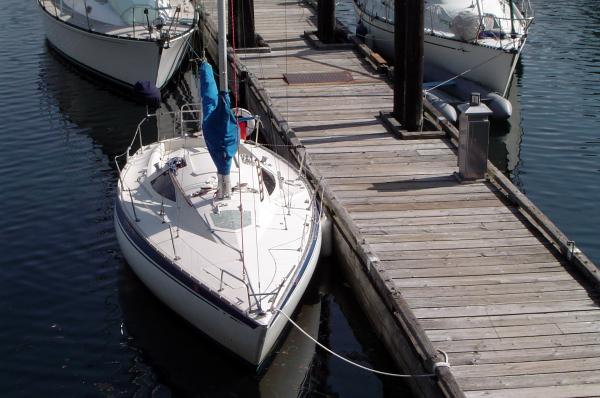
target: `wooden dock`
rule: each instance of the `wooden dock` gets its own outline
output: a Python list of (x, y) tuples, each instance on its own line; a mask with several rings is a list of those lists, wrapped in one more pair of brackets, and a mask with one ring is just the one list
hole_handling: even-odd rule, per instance
[[(600, 310), (596, 296), (600, 280), (597, 269), (568, 239), (491, 164), (487, 181), (460, 185), (452, 174), (457, 171), (456, 130), (447, 129), (447, 139), (398, 140), (386, 130), (378, 117), (380, 111), (391, 111), (393, 94), (388, 81), (374, 70), (355, 49), (314, 49), (303, 37), (304, 32), (316, 30), (313, 9), (295, 1), (255, 0), (256, 30), (270, 46), (270, 52), (236, 53), (237, 70), (244, 77), (251, 110), (271, 118), (271, 130), (288, 142), (303, 146), (294, 152), (300, 158), (306, 155), (306, 167), (322, 191), (334, 224), (335, 253), (344, 260), (348, 277), (373, 327), (401, 368), (414, 374), (431, 372), (433, 363), (442, 359), (437, 349), (448, 353), (451, 368), (438, 368), (438, 378), (415, 379), (412, 384), (416, 393), (422, 396), (473, 397), (600, 397)], [(349, 72), (353, 80), (318, 84), (309, 82), (324, 73)], [(214, 36), (212, 4), (207, 4), (206, 37)], [(304, 73), (307, 83), (288, 84), (283, 74)]]

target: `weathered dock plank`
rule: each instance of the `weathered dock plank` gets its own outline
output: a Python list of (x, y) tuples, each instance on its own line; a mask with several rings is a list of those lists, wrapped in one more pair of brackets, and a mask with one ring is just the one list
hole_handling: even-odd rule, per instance
[(491, 377), (496, 376), (545, 374), (549, 373), (570, 372), (575, 372), (582, 369), (591, 370), (600, 370), (600, 358), (593, 358), (562, 359), (564, 360), (550, 360), (546, 361), (542, 364), (534, 362), (507, 363), (497, 364), (481, 364), (477, 366), (459, 365), (453, 367), (454, 373), (460, 377)]
[(469, 377), (459, 378), (460, 382), (466, 389), (473, 388), (485, 388), (491, 390), (505, 389), (506, 393), (510, 395), (509, 389), (539, 387), (576, 385), (590, 383), (600, 383), (600, 373), (596, 370), (589, 371), (567, 372), (560, 372), (544, 374), (526, 375), (506, 375), (494, 377), (488, 377), (483, 381), (478, 377)]
[(561, 359), (572, 359), (592, 357), (598, 357), (600, 354), (600, 344), (586, 344), (588, 345), (572, 346), (550, 347), (529, 349), (488, 351), (480, 351), (474, 356), (471, 352), (463, 353), (453, 353), (453, 364), (458, 365), (470, 365), (492, 363), (511, 363), (517, 361), (541, 361)]
[(543, 339), (538, 336), (522, 336), (500, 339), (476, 339), (460, 340), (456, 341), (452, 340), (437, 341), (436, 345), (450, 354), (458, 352), (472, 354), (475, 364), (477, 355), (481, 352), (493, 351), (496, 352), (503, 351), (508, 355), (512, 354), (516, 355), (518, 350), (530, 349), (582, 346), (587, 346), (600, 344), (600, 333), (578, 333), (574, 334), (565, 334), (546, 336)]
[(493, 274), (511, 274), (537, 272), (545, 272), (548, 270), (557, 270), (563, 267), (557, 262), (551, 262), (549, 263), (536, 263), (505, 265), (481, 265), (468, 267), (464, 266), (457, 270), (447, 267), (443, 267), (433, 268), (430, 266), (419, 269), (409, 268), (397, 268), (389, 271), (388, 274), (396, 279), (422, 277), (445, 277), (458, 275), (463, 276), (488, 275)]
[[(505, 294), (554, 292), (568, 290), (579, 290), (580, 286), (576, 281), (568, 280), (562, 280), (557, 282), (553, 281), (540, 281), (512, 283), (474, 285), (470, 286), (459, 285), (455, 286), (421, 286), (412, 288), (408, 287), (402, 289), (402, 295), (407, 299), (411, 297), (433, 297), (442, 296), (447, 297), (477, 295), (488, 295)], [(421, 321), (424, 325), (428, 325), (429, 318)], [(472, 318), (470, 322), (475, 322), (480, 318)], [(532, 314), (526, 314), (526, 316), (532, 316)], [(469, 324), (466, 320), (464, 324)]]
[[(373, 325), (396, 360), (408, 373), (430, 372), (432, 363), (441, 359), (435, 349), (450, 353), (451, 369), (440, 368), (436, 380), (414, 379), (412, 385), (421, 396), (474, 397), (600, 397), (600, 313), (595, 288), (600, 280), (594, 266), (580, 251), (566, 257), (569, 249), (566, 237), (495, 168), (489, 164), (490, 178), (482, 183), (460, 184), (453, 175), (457, 169), (456, 132), (449, 127), (449, 138), (402, 141), (389, 134), (379, 119), (379, 112), (392, 110), (393, 93), (388, 81), (371, 68), (358, 51), (347, 49), (317, 50), (304, 40), (303, 32), (316, 30), (314, 14), (305, 4), (289, 1), (255, 0), (256, 31), (271, 45), (271, 53), (232, 53), (238, 71), (243, 69), (252, 110), (270, 119), (270, 130), (274, 138), (294, 145), (293, 152), (316, 182), (335, 223), (334, 234), (338, 255), (345, 260), (348, 278)], [(285, 73), (350, 72), (351, 81), (316, 84), (287, 84)], [(209, 13), (214, 13), (214, 1), (204, 4)]]
[[(463, 317), (445, 318), (422, 319), (421, 322), (428, 330), (447, 329), (456, 329), (504, 326), (519, 326), (558, 323), (566, 323), (600, 321), (600, 310), (591, 310), (589, 311), (579, 311), (552, 313), (536, 314), (521, 314), (506, 316)], [(563, 292), (563, 290), (554, 290), (550, 292)]]
[(555, 385), (550, 379), (551, 386), (529, 388), (525, 387), (521, 388), (502, 389), (475, 391), (467, 393), (467, 398), (504, 398), (508, 396), (512, 398), (537, 398), (541, 397), (548, 398), (572, 398), (597, 397), (600, 390), (600, 384), (588, 384), (584, 381), (576, 385)]
[(390, 260), (385, 261), (385, 265), (389, 272), (402, 270), (436, 268), (449, 269), (456, 272), (463, 272), (462, 267), (475, 268), (483, 268), (491, 266), (509, 266), (516, 265), (525, 266), (533, 264), (553, 262), (557, 261), (554, 255), (549, 253), (543, 253), (539, 254), (504, 255), (496, 256), (475, 257), (443, 258), (422, 259), (410, 260), (402, 260), (398, 261)]

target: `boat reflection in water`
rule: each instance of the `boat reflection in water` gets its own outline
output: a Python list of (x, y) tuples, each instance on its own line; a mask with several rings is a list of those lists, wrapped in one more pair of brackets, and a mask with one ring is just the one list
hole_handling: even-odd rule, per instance
[[(122, 260), (119, 279), (119, 300), (123, 315), (122, 332), (129, 348), (136, 352), (130, 371), (139, 386), (139, 396), (148, 396), (157, 391), (167, 392), (178, 397), (242, 397), (246, 398), (362, 396), (412, 398), (406, 379), (378, 376), (351, 366), (316, 347), (315, 343), (293, 327), (289, 328), (260, 374), (202, 334), (166, 306), (149, 291)], [(381, 344), (368, 326), (368, 321), (361, 312), (351, 292), (340, 277), (339, 266), (326, 260), (320, 262), (314, 276), (298, 306), (293, 319), (314, 338), (346, 357), (365, 366), (386, 370), (395, 369)]]
[(519, 84), (522, 74), (522, 69), (518, 65), (508, 93), (508, 99), (511, 103), (513, 112), (509, 119), (505, 121), (492, 121), (490, 128), (490, 139), (489, 158), (496, 167), (507, 174), (511, 174), (520, 162), (520, 147), (522, 140), (523, 132), (521, 124), (521, 112), (519, 90)]
[[(115, 166), (112, 159), (127, 148), (131, 140), (131, 133), (146, 113), (146, 107), (127, 95), (116, 86), (107, 83), (94, 75), (79, 68), (70, 63), (49, 45), (46, 52), (40, 56), (39, 74), (41, 83), (40, 90), (44, 92), (45, 103), (41, 106), (49, 110), (53, 107), (57, 107), (64, 122), (75, 124), (94, 140), (110, 161), (111, 166)], [(193, 64), (185, 64), (181, 73), (175, 76), (168, 92), (163, 95), (159, 110), (167, 113), (179, 108), (180, 103), (199, 102), (197, 80), (194, 76), (195, 68)], [(173, 121), (164, 115), (159, 122), (172, 126)], [(157, 134), (153, 132), (150, 134), (154, 140)]]
[[(290, 329), (279, 347), (275, 350), (270, 363), (263, 373), (257, 374), (245, 364), (207, 338), (163, 304), (141, 283), (128, 267), (123, 266), (121, 270), (119, 289), (120, 304), (123, 312), (123, 332), (129, 339), (128, 345), (140, 353), (135, 362), (149, 364), (151, 368), (134, 365), (132, 371), (140, 381), (140, 393), (161, 389), (170, 390), (174, 396), (197, 396), (200, 391), (203, 396), (283, 397), (301, 395), (303, 391), (310, 390), (307, 385), (315, 352), (315, 343), (295, 329)], [(318, 336), (321, 311), (321, 302), (314, 289), (319, 287), (313, 283), (299, 305), (295, 321), (314, 338)]]

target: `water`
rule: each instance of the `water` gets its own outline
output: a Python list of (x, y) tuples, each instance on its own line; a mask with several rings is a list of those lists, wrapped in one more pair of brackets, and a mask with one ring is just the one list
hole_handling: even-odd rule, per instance
[[(2, 212), (0, 230), (2, 245), (0, 266), (0, 389), (3, 397), (64, 396), (117, 397), (244, 396), (334, 396), (347, 397), (410, 396), (402, 383), (356, 370), (317, 350), (293, 329), (264, 375), (256, 375), (206, 340), (152, 296), (131, 272), (121, 256), (113, 231), (112, 213), (116, 176), (112, 158), (125, 150), (135, 126), (146, 110), (66, 64), (46, 47), (35, 2), (26, 0), (0, 9), (4, 28), (0, 30), (0, 115), (3, 122), (1, 147), (8, 159), (0, 176)], [(578, 243), (596, 264), (600, 264), (597, 202), (600, 186), (600, 139), (597, 116), (600, 105), (600, 8), (586, 1), (533, 1), (538, 15), (511, 92), (517, 111), (510, 125), (495, 128), (491, 157), (564, 232)], [(386, 370), (394, 369), (383, 348), (379, 345), (333, 263), (324, 263), (302, 305), (299, 319), (307, 329), (318, 332), (319, 340), (360, 363)], [(189, 72), (172, 85), (162, 108), (172, 108), (194, 97), (195, 86)], [(351, 21), (351, 8), (341, 5), (341, 14)]]
[(537, 22), (533, 27), (517, 79), (518, 99), (521, 105), (521, 124), (515, 129), (522, 134), (519, 163), (510, 171), (513, 179), (532, 201), (556, 223), (596, 264), (600, 265), (600, 213), (597, 208), (600, 198), (600, 9), (598, 2), (576, 1), (534, 1)]

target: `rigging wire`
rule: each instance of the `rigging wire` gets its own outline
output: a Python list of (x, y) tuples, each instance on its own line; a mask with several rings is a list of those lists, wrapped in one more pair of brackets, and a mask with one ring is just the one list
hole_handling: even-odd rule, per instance
[[(233, 56), (232, 69), (233, 87), (232, 94), (233, 93), (235, 108), (239, 110), (239, 102), (236, 58), (236, 42), (235, 17), (233, 1), (230, 1), (231, 27), (231, 35)], [(241, 181), (242, 165), (240, 152), (241, 142), (241, 134), (238, 139), (238, 149), (236, 154), (238, 167), (238, 189), (239, 199), (240, 221), (240, 231), (243, 269), (246, 270), (245, 255), (245, 248), (244, 229), (243, 218), (244, 212), (242, 202), (242, 185)], [(256, 224), (257, 220), (256, 203), (256, 195), (253, 195), (254, 218), (255, 242), (255, 246), (256, 262), (258, 293), (262, 293), (261, 282), (260, 263), (258, 253), (258, 236)], [(239, 134), (241, 132), (240, 121), (236, 114), (236, 122)], [(259, 295), (255, 299), (259, 308), (261, 308)], [(248, 282), (251, 283), (249, 274), (247, 271)], [(251, 166), (251, 171), (255, 168)], [(253, 175), (254, 171), (250, 173)], [(258, 173), (258, 169), (255, 171)]]
[[(245, 257), (243, 213), (241, 183), (241, 170), (240, 147), (241, 141), (238, 137), (238, 149), (236, 153), (238, 168), (238, 185), (239, 201), (240, 223), (241, 257), (244, 272), (246, 270)], [(235, 36), (235, 18), (233, 5), (233, 1), (230, 1), (231, 27), (231, 42), (233, 54), (232, 71), (233, 86), (234, 90), (231, 90), (234, 100), (235, 108), (238, 108), (237, 81), (237, 73), (235, 59), (236, 55)], [(236, 123), (239, 132), (240, 127), (238, 118), (236, 116)], [(226, 34), (226, 32), (221, 32), (221, 34)], [(250, 274), (246, 273), (248, 277), (248, 279)], [(224, 94), (228, 96), (228, 93)], [(259, 291), (260, 293), (260, 286)]]
[[(286, 76), (289, 72), (288, 71), (288, 2), (284, 2), (284, 15), (285, 37), (285, 64)], [(286, 121), (289, 121), (289, 83), (286, 87)], [(290, 208), (291, 206), (291, 198), (288, 206), (288, 200), (286, 199), (284, 193), (284, 201), (288, 207), (288, 215), (292, 214)], [(290, 166), (287, 169), (287, 180), (290, 181)], [(289, 159), (291, 155), (291, 151), (287, 151), (285, 156)], [(287, 185), (288, 191), (288, 198), (291, 194), (290, 191), (290, 187), (291, 186)]]
[[(499, 53), (462, 72), (444, 81), (439, 83), (433, 87), (426, 89), (428, 90), (424, 90), (423, 89), (424, 93), (428, 93), (433, 90), (445, 85), (450, 82), (476, 69), (477, 69), (498, 57), (503, 55), (504, 53), (503, 52), (499, 52)], [(507, 47), (503, 47), (502, 50), (503, 50)]]
[[(259, 246), (258, 241), (258, 223), (257, 225), (258, 215), (256, 203), (256, 199), (257, 195), (253, 194), (252, 196), (253, 200), (253, 207), (255, 220), (254, 225), (255, 244), (256, 250), (255, 249), (257, 272), (259, 292), (260, 293), (262, 292), (261, 288), (260, 265), (258, 250)], [(254, 181), (254, 170), (257, 174), (256, 176), (257, 182), (259, 179), (258, 172), (258, 168), (252, 166), (252, 181)], [(254, 159), (254, 156), (253, 147), (250, 151)], [(258, 129), (258, 125), (257, 123), (256, 129)]]

